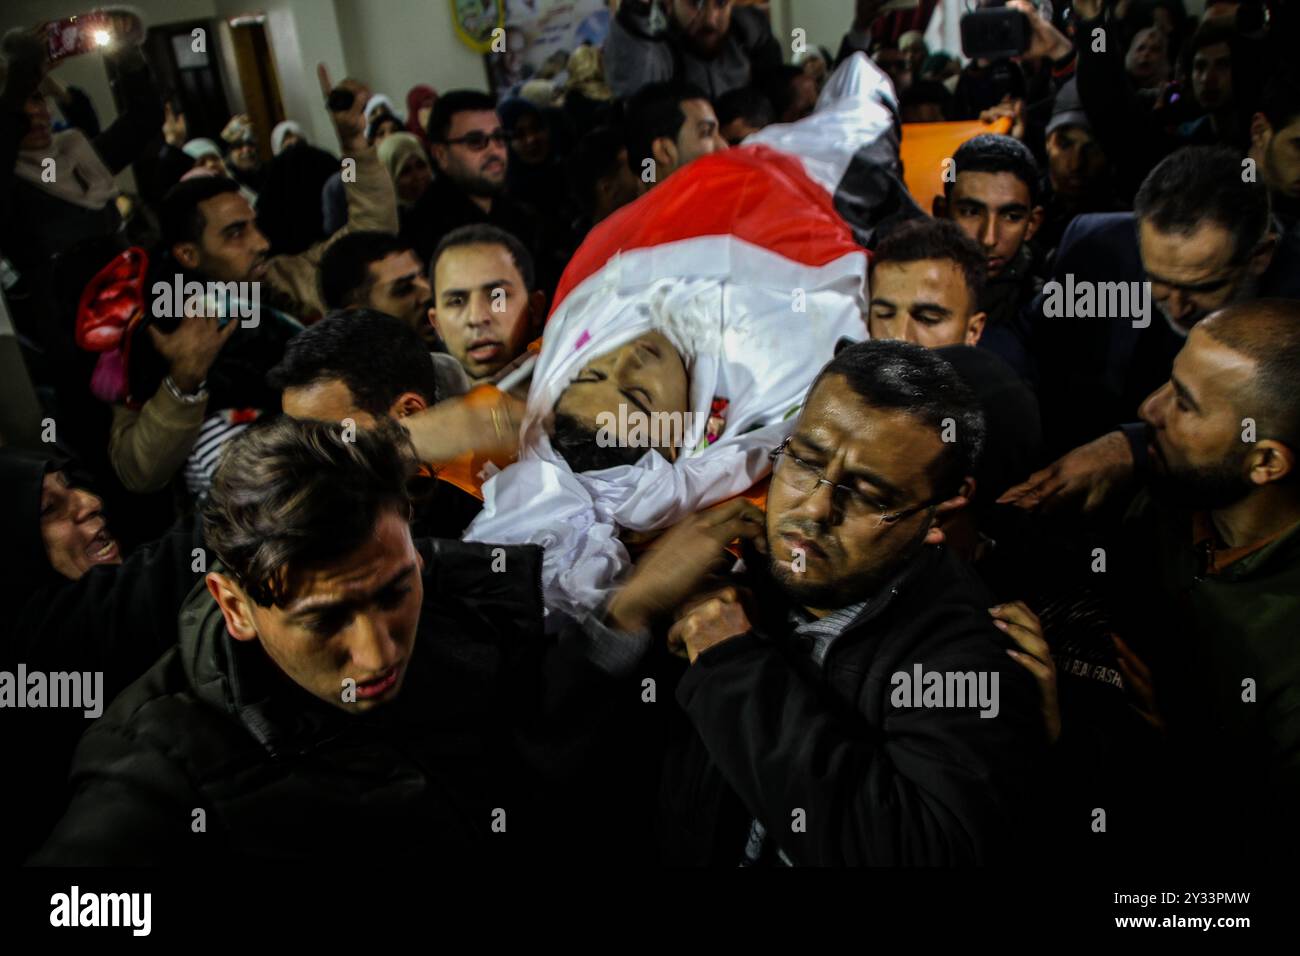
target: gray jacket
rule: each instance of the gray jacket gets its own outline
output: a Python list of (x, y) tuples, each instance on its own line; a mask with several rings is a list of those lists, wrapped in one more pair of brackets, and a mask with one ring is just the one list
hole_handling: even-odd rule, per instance
[(760, 73), (782, 65), (782, 51), (765, 16), (757, 10), (740, 8), (734, 10), (728, 35), (715, 59), (701, 59), (687, 48), (675, 27), (656, 30), (653, 21), (660, 20), (639, 4), (624, 3), (611, 25), (605, 48), (605, 64), (608, 84), (617, 97), (628, 98), (648, 83), (668, 81), (688, 82), (701, 88), (711, 100), (729, 91), (750, 84)]

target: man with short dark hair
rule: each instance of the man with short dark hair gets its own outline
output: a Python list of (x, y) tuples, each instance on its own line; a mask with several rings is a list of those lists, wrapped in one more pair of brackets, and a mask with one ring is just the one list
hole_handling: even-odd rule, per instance
[[(1200, 322), (1189, 334), (1166, 382), (1148, 398), (1141, 410), (1152, 457), (1146, 485), (1129, 507), (1108, 582), (1118, 598), (1126, 682), (1136, 682), (1149, 720), (1166, 729), (1170, 753), (1169, 792), (1157, 797), (1169, 829), (1161, 849), (1197, 860), (1290, 859), (1300, 834), (1294, 811), (1300, 792), (1300, 660), (1294, 638), (1300, 607), (1300, 401), (1295, 385), (1300, 373), (1300, 303), (1278, 298), (1229, 305)], [(1200, 832), (1195, 850), (1184, 843), (1188, 825)], [(1195, 807), (1183, 801), (1187, 793), (1199, 794)]]
[(739, 146), (747, 136), (762, 129), (776, 121), (773, 105), (763, 93), (750, 85), (730, 91), (717, 99), (715, 109), (720, 126), (720, 133), (730, 146)]
[(953, 96), (942, 83), (934, 80), (919, 80), (911, 85), (899, 98), (900, 121), (904, 123), (924, 123), (943, 122), (949, 120), (953, 107)]
[[(437, 367), (416, 332), (393, 317), (365, 309), (348, 309), (332, 314), (290, 341), (281, 360), (268, 374), (268, 385), (280, 392), (284, 413), (296, 419), (336, 422), (352, 421), (359, 428), (370, 428), (387, 419), (398, 421), (429, 409), (447, 397), (440, 383)], [(480, 509), (480, 502), (447, 483), (434, 480), (433, 469), (425, 466), (411, 484), (414, 501), (410, 524), (416, 537), (458, 538)], [(444, 421), (443, 440), (451, 439), (446, 432), (456, 428), (459, 416), (451, 415)]]
[(979, 310), (986, 315), (994, 348), (1015, 367), (1026, 336), (1020, 321), (1020, 313), (1042, 285), (1032, 273), (1033, 257), (1030, 244), (1042, 219), (1043, 211), (1039, 201), (1039, 173), (1034, 157), (1024, 144), (1008, 135), (984, 134), (962, 143), (952, 157), (954, 175), (944, 184), (944, 197), (935, 197), (935, 215), (950, 219), (983, 248), (989, 277), (979, 299)]
[[(676, 695), (694, 731), (669, 763), (664, 787), (666, 858), (681, 865), (952, 865), (1015, 857), (1015, 835), (1033, 804), (1031, 785), (1046, 746), (1034, 681), (1008, 656), (1009, 641), (991, 622), (989, 597), (965, 563), (943, 547), (945, 518), (965, 505), (985, 425), (974, 398), (951, 367), (935, 353), (907, 343), (872, 341), (843, 348), (823, 371), (808, 395), (790, 438), (776, 450), (766, 516), (745, 501), (731, 501), (699, 514), (668, 532), (641, 560), (609, 604), (606, 623), (630, 636), (667, 626), (669, 647), (691, 662)], [(711, 572), (730, 563), (723, 548), (739, 536), (748, 571), (720, 589)], [(919, 690), (937, 682), (941, 690), (924, 704)]]
[(712, 100), (736, 88), (747, 85), (759, 75), (782, 64), (782, 52), (764, 12), (738, 5), (732, 0), (669, 0), (667, 24), (652, 0), (627, 0), (618, 5), (605, 46), (605, 65), (609, 86), (617, 97), (628, 99), (649, 83), (673, 81), (693, 83), (705, 90)]
[(761, 89), (771, 104), (777, 122), (786, 123), (795, 122), (811, 114), (815, 108), (819, 92), (815, 79), (798, 66), (785, 65), (768, 72), (761, 80)]
[(445, 235), (460, 226), (482, 223), (492, 224), (516, 236), (536, 255), (538, 251), (538, 224), (532, 211), (505, 196), (509, 158), (507, 134), (496, 111), (496, 101), (488, 94), (469, 90), (454, 90), (440, 96), (429, 118), (428, 139), (438, 175), (404, 219), (401, 237), (414, 248), (423, 263), (429, 264), (435, 249)]
[(1300, 297), (1300, 69), (1290, 66), (1275, 71), (1266, 84), (1259, 110), (1252, 116), (1250, 125), (1251, 145), (1248, 155), (1268, 189), (1274, 218), (1274, 230), (1279, 236), (1279, 242), (1272, 266), (1262, 278), (1261, 295), (1294, 298)]
[[(428, 320), (462, 370), (465, 381), (458, 394), (479, 383), (497, 384), (520, 369), (529, 357), (527, 346), (539, 337), (545, 317), (546, 293), (537, 287), (532, 256), (513, 235), (489, 225), (464, 226), (445, 236), (435, 251), (430, 268), (434, 297), (428, 311)], [(526, 395), (528, 379), (525, 375), (512, 389)]]
[(985, 256), (979, 246), (956, 225), (943, 219), (923, 219), (905, 222), (887, 234), (873, 252), (868, 284), (871, 294), (868, 323), (872, 339), (898, 339), (931, 348), (953, 345), (976, 345), (984, 332), (986, 317), (978, 305), (986, 274)]
[[(324, 252), (345, 230), (297, 255), (269, 256), (269, 244), (258, 228), (253, 210), (232, 179), (201, 177), (176, 184), (164, 198), (160, 212), (165, 250), (153, 260), (145, 288), (152, 294), (157, 280), (167, 285), (192, 280), (242, 289), (246, 299), (256, 287), (260, 313), (245, 326), (230, 315), (172, 316), (158, 321), (151, 313), (131, 334), (128, 402), (115, 404), (109, 451), (114, 469), (129, 491), (161, 490), (183, 466), (189, 493), (201, 496), (212, 473), (220, 445), (263, 411), (274, 411), (273, 398), (265, 393), (263, 375), (278, 359), (285, 341), (300, 325), (322, 314), (316, 275)], [(364, 137), (363, 101), (357, 96), (348, 109), (331, 112), (343, 156), (356, 160), (356, 179), (346, 185), (350, 230), (397, 231), (396, 201), (391, 179)]]
[[(1271, 233), (1267, 187), (1243, 179), (1240, 156), (1226, 147), (1186, 147), (1170, 155), (1152, 170), (1139, 191), (1132, 213), (1091, 214), (1077, 217), (1063, 236), (1050, 282), (1028, 308), (1030, 339), (1047, 439), (1056, 453), (1072, 449), (1130, 420), (1143, 398), (1167, 378), (1172, 360), (1194, 324), (1215, 308), (1256, 297), (1274, 254), (1277, 238)], [(1064, 298), (1071, 289), (1076, 300), (1089, 289), (1092, 317), (1066, 318)], [(1070, 314), (1077, 312), (1078, 301), (1069, 303)], [(1098, 314), (1115, 309), (1124, 314)], [(1135, 444), (1133, 454), (1146, 452)]]
[(629, 167), (639, 179), (641, 191), (646, 191), (695, 159), (726, 148), (713, 107), (702, 91), (695, 87), (665, 84), (653, 84), (644, 87), (628, 102), (624, 124)]
[(347, 308), (367, 308), (395, 317), (422, 334), (428, 332), (430, 341), (434, 336), (425, 319), (432, 300), (432, 293), (421, 263), (412, 248), (394, 234), (370, 231), (348, 233), (333, 243), (322, 258), (319, 274), (320, 294), (323, 303), (330, 311)]
[(584, 235), (595, 225), (639, 196), (639, 180), (630, 167), (627, 148), (622, 130), (611, 126), (601, 126), (589, 131), (575, 145), (565, 164), (569, 190), (581, 215), (574, 228), (577, 234)]
[[(413, 542), (408, 523), (408, 460), (390, 424), (349, 432), (335, 424), (281, 420), (240, 435), (223, 457), (205, 513), (205, 538), (212, 555), (204, 590), (194, 591), (182, 614), (180, 643), (117, 700), (82, 739), (71, 771), (76, 795), (36, 862), (85, 865), (236, 861), (329, 862), (344, 845), (369, 859), (483, 861), (501, 852), (536, 853), (553, 821), (533, 814), (537, 801), (522, 787), (527, 778), (510, 744), (512, 729), (526, 725), (545, 643), (538, 582), (539, 550), (531, 547), (496, 548), (445, 541)], [(493, 842), (492, 827), (508, 813), (510, 840)]]

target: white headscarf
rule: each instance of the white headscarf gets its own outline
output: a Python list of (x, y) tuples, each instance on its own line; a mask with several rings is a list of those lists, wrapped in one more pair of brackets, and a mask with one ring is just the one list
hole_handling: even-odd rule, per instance
[(297, 136), (299, 140), (306, 142), (306, 136), (301, 126), (293, 121), (285, 120), (275, 126), (271, 136), (271, 142), (273, 155), (279, 155), (282, 150), (283, 142), (287, 135), (292, 134)]
[(182, 147), (183, 152), (196, 162), (209, 155), (214, 155), (224, 162), (224, 155), (220, 147), (211, 139), (199, 137), (188, 140)]
[(395, 117), (399, 115), (397, 110), (392, 101), (389, 97), (383, 94), (374, 94), (367, 102), (364, 109), (364, 113), (367, 124), (373, 121), (374, 114), (382, 108), (386, 108), (387, 112)]

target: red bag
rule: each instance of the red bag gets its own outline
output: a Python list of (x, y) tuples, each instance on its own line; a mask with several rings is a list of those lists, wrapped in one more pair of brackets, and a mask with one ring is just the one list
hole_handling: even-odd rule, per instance
[(79, 301), (75, 330), (76, 345), (83, 350), (94, 352), (106, 352), (122, 346), (128, 329), (143, 317), (145, 309), (144, 284), (149, 262), (147, 253), (139, 247), (131, 247), (117, 256), (88, 282)]

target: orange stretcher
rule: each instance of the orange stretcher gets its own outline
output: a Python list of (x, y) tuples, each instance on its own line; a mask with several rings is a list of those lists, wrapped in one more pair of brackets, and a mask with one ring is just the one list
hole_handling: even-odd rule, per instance
[(977, 135), (988, 133), (1007, 134), (1011, 127), (1011, 119), (1004, 117), (990, 123), (973, 121), (903, 124), (900, 145), (900, 156), (903, 166), (905, 184), (912, 197), (927, 214), (932, 213), (934, 197), (944, 194), (944, 160), (951, 157), (960, 145)]

